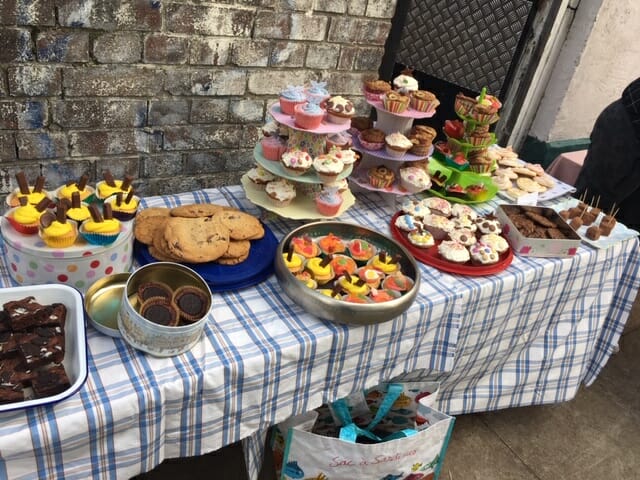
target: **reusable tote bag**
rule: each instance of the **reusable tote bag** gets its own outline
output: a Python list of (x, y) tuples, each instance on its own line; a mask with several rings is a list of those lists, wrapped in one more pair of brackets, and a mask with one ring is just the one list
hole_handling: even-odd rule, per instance
[[(284, 438), (284, 449), (281, 459), (280, 480), (434, 480), (438, 476), (455, 419), (428, 406), (408, 394), (408, 384), (384, 384), (367, 392), (366, 399), (373, 417), (366, 426), (354, 423), (351, 417), (352, 407), (338, 401), (333, 404), (330, 412), (328, 408), (321, 408), (313, 430), (309, 432), (309, 424), (292, 420), (287, 431), (282, 431)], [(335, 416), (340, 417), (343, 427), (336, 426), (333, 420)], [(364, 416), (360, 415), (360, 422)]]

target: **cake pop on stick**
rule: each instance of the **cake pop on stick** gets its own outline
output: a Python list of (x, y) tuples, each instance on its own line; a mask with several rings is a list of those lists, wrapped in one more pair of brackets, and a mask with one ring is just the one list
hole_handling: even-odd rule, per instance
[(596, 198), (595, 206), (591, 207), (590, 212), (591, 213), (597, 218), (601, 211), (600, 207), (599, 209), (598, 207), (600, 199), (600, 195), (599, 194)]
[(599, 226), (595, 225), (592, 225), (587, 228), (586, 233), (587, 238), (593, 241), (597, 241), (600, 238), (601, 234), (601, 230)]
[(586, 210), (585, 208), (580, 215), (573, 218), (572, 219), (569, 224), (572, 229), (577, 230), (583, 225), (583, 215), (585, 214)]

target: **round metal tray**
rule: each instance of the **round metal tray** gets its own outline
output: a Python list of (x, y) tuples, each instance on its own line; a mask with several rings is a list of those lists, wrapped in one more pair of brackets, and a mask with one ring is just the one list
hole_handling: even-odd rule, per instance
[[(360, 325), (375, 324), (391, 320), (406, 311), (414, 301), (420, 286), (420, 272), (416, 261), (406, 248), (393, 239), (373, 230), (358, 225), (335, 221), (324, 221), (306, 224), (294, 230), (282, 239), (277, 248), (274, 262), (276, 276), (285, 293), (296, 303), (311, 314), (321, 318), (339, 323)], [(291, 274), (284, 263), (283, 254), (288, 252), (291, 239), (300, 236), (308, 236), (312, 238), (319, 238), (330, 233), (348, 239), (360, 238), (366, 240), (391, 256), (398, 255), (402, 273), (415, 281), (412, 288), (396, 299), (381, 303), (362, 304), (352, 303), (332, 298), (308, 287)]]

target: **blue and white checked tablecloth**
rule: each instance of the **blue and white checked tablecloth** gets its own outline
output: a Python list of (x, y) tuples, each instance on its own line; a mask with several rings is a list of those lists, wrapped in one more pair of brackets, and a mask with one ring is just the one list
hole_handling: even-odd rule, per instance
[[(274, 276), (258, 286), (214, 296), (213, 315), (199, 343), (190, 352), (169, 359), (155, 358), (132, 349), (125, 342), (88, 330), (89, 377), (78, 393), (55, 405), (0, 414), (0, 478), (122, 479), (152, 469), (165, 458), (199, 455), (243, 439), (249, 474), (256, 479), (266, 430), (273, 424), (399, 374), (421, 369), (442, 382), (438, 406), (445, 412), (455, 414), (562, 401), (572, 398), (581, 384), (591, 384), (616, 347), (640, 282), (640, 250), (636, 237), (602, 251), (582, 246), (574, 258), (550, 259), (515, 257), (509, 269), (495, 276), (478, 278), (452, 275), (421, 265), (422, 285), (416, 301), (405, 314), (389, 322), (371, 326), (348, 326), (335, 324), (310, 316), (283, 294)], [(279, 239), (301, 223), (261, 211), (247, 200), (240, 186), (144, 199), (145, 206), (209, 202), (230, 204), (261, 216)], [(357, 194), (357, 203), (341, 219), (389, 233), (388, 222), (396, 209), (392, 201), (377, 194)], [(3, 286), (13, 285), (3, 264), (1, 280)]]

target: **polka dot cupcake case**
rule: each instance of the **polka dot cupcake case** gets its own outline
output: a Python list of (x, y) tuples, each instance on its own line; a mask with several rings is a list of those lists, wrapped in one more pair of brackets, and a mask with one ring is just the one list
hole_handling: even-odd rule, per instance
[(46, 246), (38, 236), (27, 236), (21, 235), (6, 227), (6, 220), (2, 217), (3, 254), (6, 268), (14, 281), (20, 285), (33, 285), (51, 283), (57, 283), (69, 285), (83, 292), (96, 280), (107, 275), (130, 271), (133, 260), (133, 225), (129, 222), (123, 222), (123, 230), (117, 241), (107, 247), (85, 244), (80, 244), (64, 249), (54, 249)]

